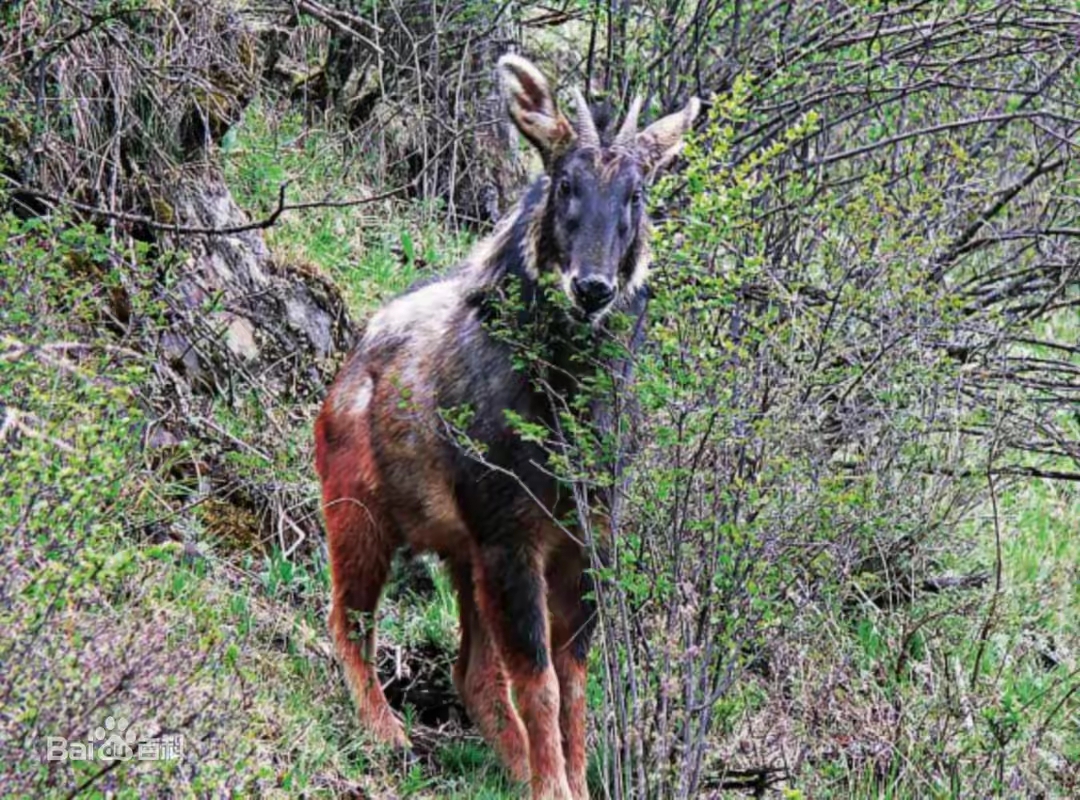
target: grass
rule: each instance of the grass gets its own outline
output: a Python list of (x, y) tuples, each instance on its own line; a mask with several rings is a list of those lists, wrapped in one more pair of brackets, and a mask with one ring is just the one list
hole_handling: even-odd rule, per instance
[[(1008, 798), (1016, 785), (1044, 786), (1047, 797), (1067, 797), (1080, 783), (1080, 701), (1079, 697), (1080, 544), (1075, 535), (1080, 499), (1067, 485), (1037, 481), (1015, 486), (1001, 493), (997, 528), (1002, 532), (1002, 592), (993, 600), (993, 578), (985, 589), (919, 596), (914, 603), (886, 609), (866, 604), (842, 614), (827, 608), (805, 614), (803, 625), (781, 637), (773, 660), (775, 673), (766, 678), (750, 674), (734, 694), (735, 722), (721, 752), (735, 763), (748, 751), (759, 762), (770, 757), (803, 764), (789, 785), (791, 796), (820, 798), (969, 797), (973, 785)], [(992, 510), (987, 506), (965, 533), (972, 551), (948, 564), (958, 574), (981, 570), (993, 573), (996, 556)]]
[[(451, 266), (463, 255), (469, 243), (465, 238), (446, 237), (439, 227), (437, 210), (391, 201), (374, 204), (287, 214), (268, 232), (267, 241), (279, 259), (313, 265), (336, 281), (345, 291), (354, 310), (362, 316), (404, 290), (420, 276)], [(288, 202), (310, 202), (359, 198), (376, 193), (363, 185), (362, 173), (341, 149), (340, 141), (330, 133), (307, 125), (296, 111), (278, 113), (255, 102), (223, 146), (227, 178), (238, 202), (254, 214), (267, 214), (275, 208), (280, 185), (288, 183)]]

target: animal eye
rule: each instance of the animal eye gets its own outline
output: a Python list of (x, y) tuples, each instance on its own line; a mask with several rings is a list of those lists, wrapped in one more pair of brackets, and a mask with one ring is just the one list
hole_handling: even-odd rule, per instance
[(635, 188), (630, 197), (630, 200), (633, 205), (636, 206), (640, 205), (643, 201), (643, 192), (641, 188)]
[(568, 177), (562, 177), (558, 183), (557, 192), (560, 197), (566, 198), (572, 195), (573, 188)]

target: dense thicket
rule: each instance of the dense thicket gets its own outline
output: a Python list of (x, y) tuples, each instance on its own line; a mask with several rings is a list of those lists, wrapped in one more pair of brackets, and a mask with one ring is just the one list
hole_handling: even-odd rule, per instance
[[(600, 615), (593, 704), (598, 796), (696, 798), (733, 787), (762, 794), (779, 785), (821, 796), (1068, 796), (1080, 782), (1075, 564), (1039, 572), (1040, 600), (1016, 597), (1008, 582), (1020, 524), (1001, 511), (1013, 492), (1034, 492), (1068, 521), (1080, 475), (1079, 13), (1063, 4), (1021, 0), (874, 2), (720, 0), (568, 3), (293, 0), (146, 3), (136, 0), (20, 0), (0, 10), (0, 239), (5, 246), (0, 453), (37, 466), (6, 475), (3, 615), (13, 634), (0, 650), (0, 731), (8, 742), (93, 725), (101, 698), (45, 688), (44, 671), (80, 661), (80, 638), (45, 635), (57, 618), (96, 641), (100, 675), (131, 708), (204, 741), (206, 787), (272, 786), (258, 762), (265, 748), (238, 733), (252, 714), (251, 673), (204, 671), (228, 649), (223, 622), (185, 615), (184, 678), (208, 701), (197, 709), (151, 678), (170, 644), (148, 627), (103, 621), (89, 612), (111, 602), (177, 609), (145, 588), (162, 555), (94, 555), (177, 539), (189, 550), (270, 554), (264, 585), (276, 586), (306, 558), (317, 564), (318, 512), (305, 449), (313, 402), (354, 330), (343, 295), (365, 309), (438, 260), (446, 231), (480, 233), (508, 207), (530, 167), (506, 122), (491, 67), (507, 49), (533, 56), (562, 88), (584, 85), (606, 118), (643, 93), (650, 119), (698, 94), (708, 110), (675, 173), (651, 193), (658, 229), (648, 345), (636, 356), (636, 386), (609, 399), (620, 413), (614, 440), (576, 429), (572, 408), (550, 436), (553, 464), (583, 501), (610, 485), (605, 447), (635, 452), (627, 477), (617, 485), (612, 563), (598, 566)], [(61, 778), (16, 761), (5, 774), (16, 786), (92, 790), (109, 772)], [(360, 276), (352, 237), (386, 257)], [(230, 561), (222, 583), (248, 591), (247, 562)], [(322, 769), (289, 749), (293, 777)], [(367, 227), (391, 240), (384, 254), (353, 229)], [(188, 786), (200, 772), (191, 762), (173, 777)], [(33, 714), (7, 712), (39, 695)], [(97, 477), (72, 491), (80, 469)], [(213, 747), (239, 754), (225, 764)]]

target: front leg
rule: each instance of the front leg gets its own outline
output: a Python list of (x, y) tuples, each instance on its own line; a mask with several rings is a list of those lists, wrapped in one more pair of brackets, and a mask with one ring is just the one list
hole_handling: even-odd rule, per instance
[(584, 553), (574, 544), (555, 555), (548, 569), (549, 597), (552, 619), (552, 654), (560, 690), (560, 725), (569, 786), (574, 800), (587, 800), (586, 701), (587, 655), (596, 615), (595, 605), (591, 598), (591, 578), (585, 571)]
[(474, 566), (476, 578), (476, 598), (482, 622), (493, 636), (510, 680), (514, 687), (519, 711), (527, 733), (532, 795), (533, 800), (574, 800), (567, 779), (560, 727), (560, 686), (551, 657), (545, 581), (542, 559), (527, 542), (501, 542), (481, 546)]

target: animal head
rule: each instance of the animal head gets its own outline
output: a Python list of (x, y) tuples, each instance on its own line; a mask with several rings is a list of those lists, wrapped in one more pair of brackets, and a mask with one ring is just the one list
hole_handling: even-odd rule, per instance
[(636, 123), (643, 103), (640, 96), (634, 101), (621, 128), (612, 140), (603, 143), (583, 94), (575, 89), (575, 121), (572, 125), (562, 113), (545, 78), (532, 63), (516, 55), (504, 55), (499, 62), (499, 73), (510, 117), (518, 129), (542, 155), (548, 180), (538, 234), (543, 245), (536, 254), (536, 271), (554, 270), (564, 291), (577, 312), (594, 325), (604, 318), (620, 297), (630, 295), (644, 284), (648, 267), (647, 245), (648, 223), (645, 208), (645, 190), (658, 171), (678, 153), (701, 105), (695, 97), (680, 111), (663, 118), (639, 132)]

